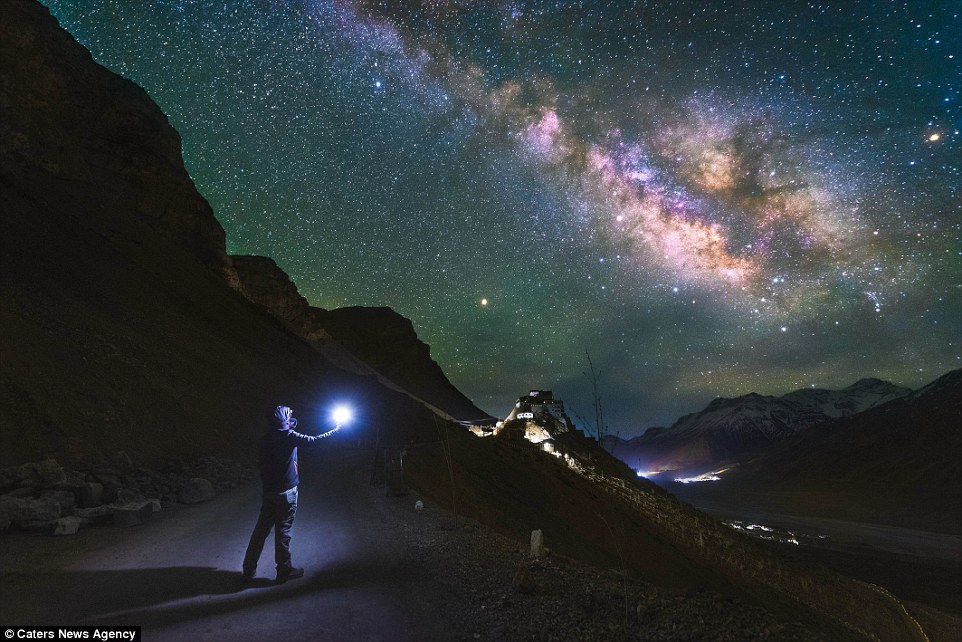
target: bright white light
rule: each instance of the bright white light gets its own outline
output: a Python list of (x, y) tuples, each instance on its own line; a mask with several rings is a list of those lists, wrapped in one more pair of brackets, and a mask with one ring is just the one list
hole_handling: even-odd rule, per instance
[(713, 481), (717, 481), (721, 479), (718, 475), (710, 473), (706, 473), (698, 476), (683, 478), (675, 478), (674, 481), (685, 484), (702, 482)]
[(340, 426), (349, 422), (353, 417), (353, 410), (349, 407), (345, 405), (341, 405), (334, 408), (331, 414), (332, 419), (336, 425)]
[(662, 471), (654, 470), (645, 471), (641, 470), (637, 470), (635, 474), (639, 477), (648, 478), (658, 475)]

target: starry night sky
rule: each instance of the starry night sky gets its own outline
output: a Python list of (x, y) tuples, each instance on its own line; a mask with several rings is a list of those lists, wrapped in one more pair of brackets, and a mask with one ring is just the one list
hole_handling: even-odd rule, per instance
[(144, 87), (182, 134), (186, 167), (227, 231), (228, 252), (272, 256), (314, 306), (388, 305), (409, 318), (451, 380), (483, 409), (502, 417), (528, 388), (552, 388), (578, 415), (593, 417), (585, 351), (598, 369), (609, 430), (625, 437), (699, 409), (712, 398), (754, 392), (779, 394), (802, 387), (841, 387), (868, 375), (916, 387), (962, 364), (962, 1), (776, 2), (772, 1), (454, 2), (99, 0), (46, 0), (54, 15), (102, 64)]

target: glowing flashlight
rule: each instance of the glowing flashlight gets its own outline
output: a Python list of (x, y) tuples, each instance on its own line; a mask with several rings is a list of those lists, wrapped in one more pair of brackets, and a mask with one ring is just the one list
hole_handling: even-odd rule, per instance
[(339, 405), (334, 408), (331, 413), (331, 417), (336, 426), (339, 427), (351, 421), (353, 417), (353, 411), (349, 406), (343, 405)]

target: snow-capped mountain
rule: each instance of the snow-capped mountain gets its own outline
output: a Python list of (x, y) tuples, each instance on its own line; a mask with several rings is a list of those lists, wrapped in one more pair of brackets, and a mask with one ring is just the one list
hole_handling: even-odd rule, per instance
[[(836, 391), (817, 389), (802, 389), (784, 395), (782, 399), (794, 404), (802, 411), (823, 415), (828, 418), (835, 418), (855, 414), (886, 402), (910, 394), (911, 390), (885, 381), (873, 378), (864, 378), (843, 389)], [(816, 422), (824, 419), (818, 416)]]
[(734, 398), (716, 398), (702, 411), (684, 416), (668, 428), (650, 430), (640, 437), (624, 442), (609, 442), (608, 448), (632, 467), (648, 470), (693, 470), (708, 467), (742, 457), (823, 421), (852, 415), (911, 393), (910, 389), (877, 379), (866, 378), (840, 390), (802, 389), (777, 397), (752, 393)]
[(876, 405), (866, 411), (821, 423), (781, 442), (724, 475), (725, 490), (703, 485), (698, 492), (723, 492), (728, 502), (775, 506), (777, 511), (850, 520), (859, 519), (962, 535), (962, 368), (948, 373), (912, 393), (889, 403)]

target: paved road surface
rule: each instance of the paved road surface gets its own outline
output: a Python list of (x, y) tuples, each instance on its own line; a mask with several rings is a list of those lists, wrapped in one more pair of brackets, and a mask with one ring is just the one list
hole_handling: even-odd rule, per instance
[(319, 461), (305, 467), (292, 545), (294, 563), (307, 569), (306, 577), (280, 586), (273, 585), (273, 538), (269, 538), (257, 573), (265, 579), (248, 588), (239, 583), (239, 568), (259, 506), (259, 485), (253, 482), (204, 504), (158, 513), (149, 524), (123, 529), (107, 526), (87, 528), (71, 538), (15, 534), (0, 538), (0, 624), (131, 624), (144, 626), (144, 640), (425, 640), (459, 638), (438, 612), (443, 599), (424, 571), (411, 562), (395, 534), (391, 502), (407, 501), (384, 497), (384, 489), (368, 485), (370, 453), (328, 451), (318, 455)]

